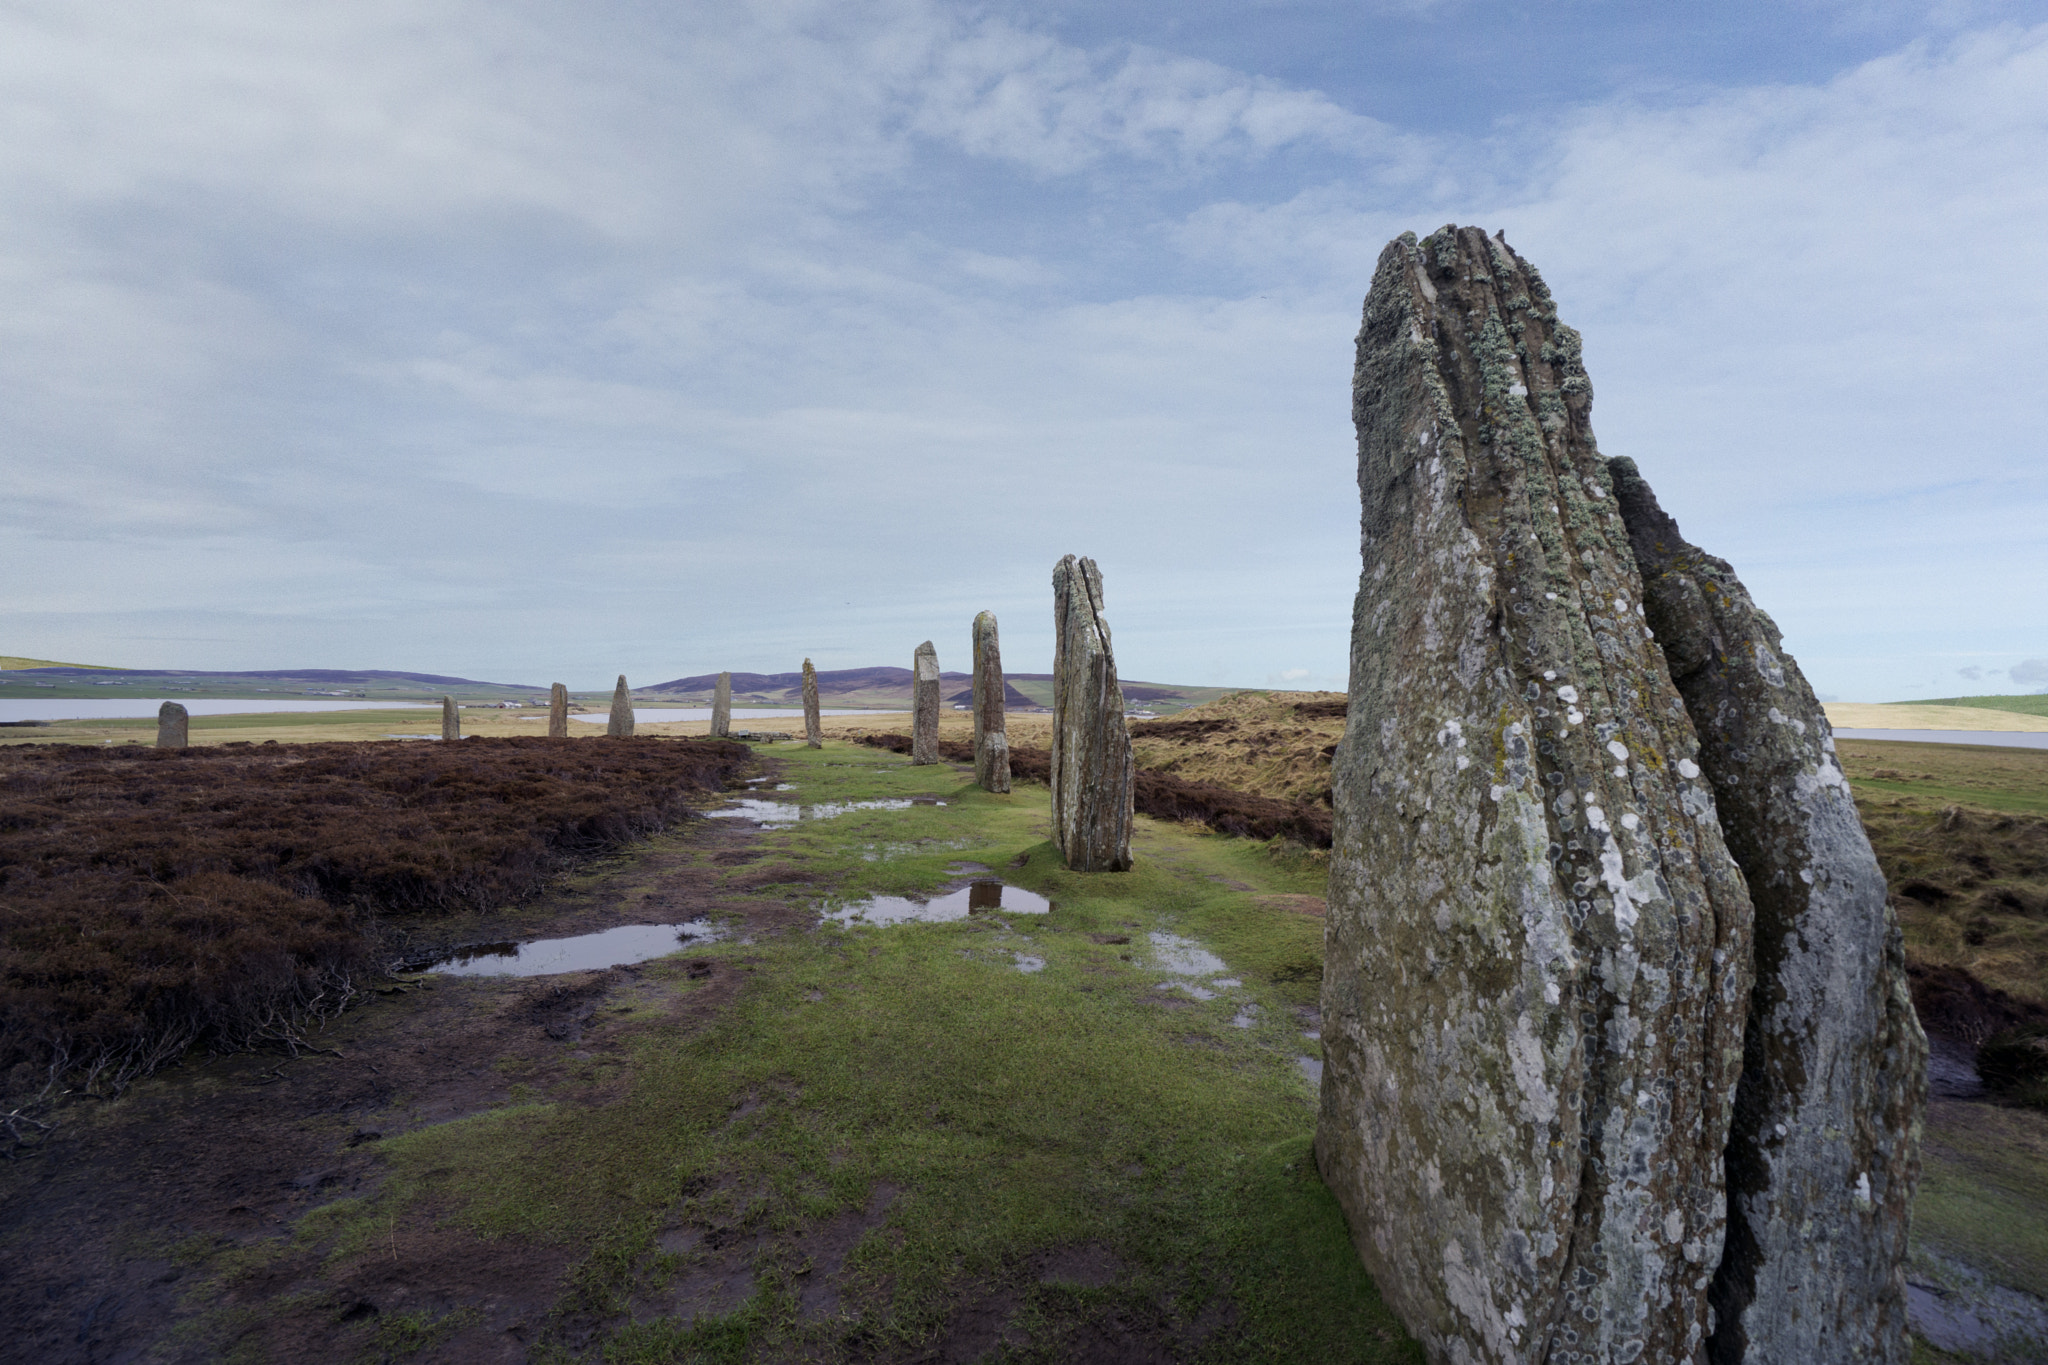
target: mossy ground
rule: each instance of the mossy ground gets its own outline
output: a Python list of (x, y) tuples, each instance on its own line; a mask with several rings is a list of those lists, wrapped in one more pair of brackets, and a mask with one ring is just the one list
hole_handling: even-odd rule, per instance
[[(430, 1215), (479, 1237), (571, 1246), (577, 1255), (569, 1286), (541, 1331), (537, 1356), (618, 1361), (916, 1358), (949, 1342), (961, 1359), (1208, 1359), (1412, 1361), (1422, 1358), (1367, 1280), (1308, 1155), (1316, 1095), (1299, 1064), (1321, 967), (1321, 861), (1140, 819), (1132, 873), (1068, 874), (1046, 841), (1047, 793), (981, 794), (952, 766), (913, 768), (895, 755), (841, 745), (777, 755), (803, 802), (929, 794), (947, 804), (845, 814), (764, 833), (752, 885), (829, 906), (867, 895), (930, 892), (961, 862), (979, 863), (1054, 902), (1046, 916), (997, 911), (952, 923), (848, 928), (835, 921), (695, 950), (743, 973), (746, 984), (707, 1028), (668, 1027), (655, 1015), (637, 1034), (615, 1100), (596, 1106), (536, 1098), (383, 1143), (389, 1173), (379, 1194), (311, 1214), (303, 1226), (338, 1260), (374, 1256), (393, 1222)], [(1147, 934), (1192, 938), (1226, 959), (1237, 983), (1208, 1001), (1161, 989)], [(646, 969), (690, 989), (680, 957)], [(689, 1295), (716, 1282), (709, 1312)]]

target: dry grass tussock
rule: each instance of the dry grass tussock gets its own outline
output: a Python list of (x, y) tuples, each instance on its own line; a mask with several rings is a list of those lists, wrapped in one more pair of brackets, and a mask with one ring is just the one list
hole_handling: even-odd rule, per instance
[(563, 866), (674, 822), (693, 794), (718, 790), (749, 761), (745, 746), (723, 743), (549, 741), (545, 738), (438, 744), (268, 745), (181, 750), (52, 746), (0, 750), (0, 1096), (33, 1093), (69, 1079), (89, 1089), (117, 1087), (202, 1042), (229, 1049), (268, 1039), (295, 1045), (298, 1026), (345, 1003), (371, 964), (375, 917), (489, 908), (531, 893)]
[(1292, 692), (1253, 692), (1232, 695), (1161, 721), (1133, 721), (1129, 727), (1139, 767), (1200, 785), (1230, 789), (1280, 801), (1328, 803), (1331, 755), (1346, 726), (1344, 693)]

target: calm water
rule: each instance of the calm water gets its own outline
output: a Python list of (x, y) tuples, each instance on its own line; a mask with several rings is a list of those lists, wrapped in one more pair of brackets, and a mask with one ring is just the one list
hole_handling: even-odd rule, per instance
[(463, 976), (533, 976), (599, 969), (643, 961), (711, 942), (722, 936), (718, 927), (703, 919), (678, 924), (622, 926), (589, 934), (555, 939), (464, 946), (421, 970)]
[[(999, 911), (1008, 913), (1047, 914), (1053, 907), (1048, 899), (1036, 893), (992, 879), (978, 879), (961, 888), (926, 899), (910, 897), (877, 896), (824, 912), (824, 918), (847, 924), (882, 926), (913, 922), (930, 923), (963, 920), (975, 914)], [(1020, 966), (1021, 970), (1034, 971), (1043, 966), (1043, 960), (1032, 958), (1033, 966)]]
[(2048, 749), (2048, 732), (2003, 731), (1899, 730), (1889, 729), (1839, 728), (1832, 731), (1836, 738), (1975, 745)]
[(165, 699), (179, 702), (191, 716), (389, 710), (423, 710), (430, 705), (422, 702), (334, 701), (311, 701), (250, 699), (127, 698), (117, 699), (27, 699), (0, 698), (0, 721), (154, 718)]
[(801, 820), (829, 819), (854, 810), (904, 810), (916, 805), (944, 806), (945, 801), (927, 797), (805, 804), (741, 797), (725, 808), (705, 813), (712, 818), (744, 818), (769, 826), (786, 826)]

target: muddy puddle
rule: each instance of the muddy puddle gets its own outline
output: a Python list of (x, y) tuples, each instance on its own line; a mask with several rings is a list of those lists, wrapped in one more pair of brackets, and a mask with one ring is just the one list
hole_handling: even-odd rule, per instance
[[(1213, 1001), (1242, 986), (1241, 979), (1227, 974), (1229, 969), (1224, 960), (1192, 939), (1157, 930), (1146, 935), (1150, 946), (1150, 966), (1172, 978), (1158, 983), (1157, 990), (1181, 993), (1199, 1001)], [(1319, 1031), (1303, 1031), (1301, 1036), (1315, 1047), (1315, 1055), (1294, 1055), (1294, 1064), (1311, 1085), (1319, 1087), (1323, 1068)], [(1239, 1007), (1230, 1022), (1233, 1027), (1250, 1030), (1258, 1025), (1262, 1012), (1258, 1004), (1247, 1002)]]
[(718, 940), (724, 932), (708, 920), (700, 919), (678, 924), (628, 925), (593, 933), (556, 939), (466, 945), (425, 964), (408, 964), (408, 970), (463, 976), (537, 976), (625, 965), (679, 952)]
[(860, 924), (879, 926), (916, 922), (931, 923), (964, 920), (972, 915), (998, 911), (1007, 913), (1046, 914), (1053, 908), (1051, 901), (1041, 895), (993, 878), (983, 878), (928, 898), (877, 896), (824, 911), (823, 918), (847, 925)]
[(711, 818), (737, 818), (748, 819), (765, 826), (778, 827), (794, 824), (800, 821), (829, 819), (857, 810), (902, 810), (917, 806), (945, 806), (945, 801), (931, 797), (880, 799), (876, 800), (802, 804), (742, 796), (729, 804), (726, 808), (705, 813)]

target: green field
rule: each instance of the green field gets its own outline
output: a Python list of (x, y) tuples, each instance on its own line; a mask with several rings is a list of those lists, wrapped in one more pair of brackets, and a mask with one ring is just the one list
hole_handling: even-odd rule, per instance
[(1904, 705), (1938, 705), (1989, 709), (2048, 717), (2048, 692), (2035, 694), (1958, 697), (1924, 700), (1897, 704)]

